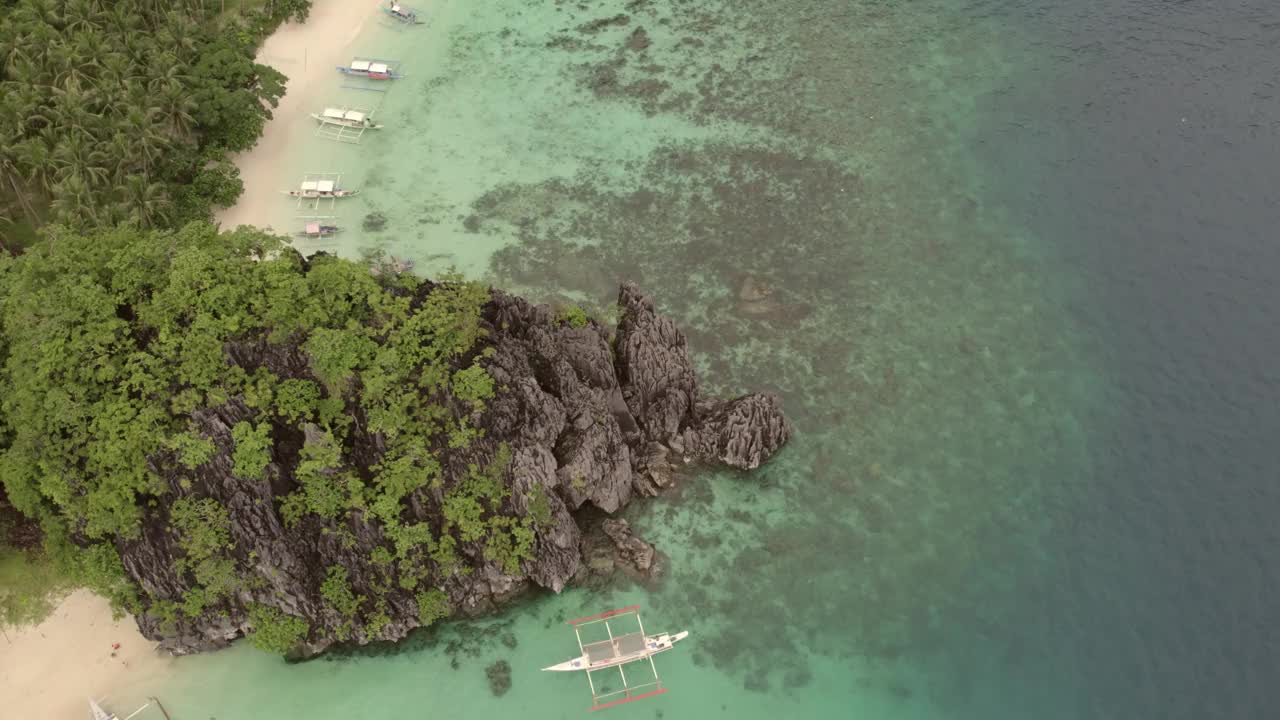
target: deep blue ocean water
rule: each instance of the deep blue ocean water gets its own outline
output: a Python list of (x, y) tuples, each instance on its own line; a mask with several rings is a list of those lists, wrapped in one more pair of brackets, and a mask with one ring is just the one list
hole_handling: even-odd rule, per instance
[(1065, 718), (1263, 718), (1280, 716), (1280, 481), (1280, 281), (1280, 201), (1280, 4), (1255, 0), (1208, 3), (1137, 1), (1058, 3), (1034, 1), (971, 4), (974, 12), (999, 13), (1016, 30), (1009, 39), (1027, 62), (1005, 87), (982, 98), (980, 156), (995, 181), (992, 192), (1052, 247), (1056, 270), (1075, 287), (1071, 315), (1085, 333), (1109, 389), (1087, 421), (1096, 430), (1086, 482), (1052, 516), (1055, 587), (1038, 600), (1046, 640), (1035, 655), (1078, 679), (1079, 703)]

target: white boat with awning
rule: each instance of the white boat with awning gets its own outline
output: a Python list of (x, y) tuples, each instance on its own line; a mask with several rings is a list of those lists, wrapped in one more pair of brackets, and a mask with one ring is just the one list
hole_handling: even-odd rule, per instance
[(316, 136), (354, 144), (359, 143), (365, 131), (382, 129), (383, 125), (374, 121), (372, 111), (356, 107), (343, 106), (339, 107), (326, 107), (321, 113), (310, 113), (311, 117), (320, 123)]

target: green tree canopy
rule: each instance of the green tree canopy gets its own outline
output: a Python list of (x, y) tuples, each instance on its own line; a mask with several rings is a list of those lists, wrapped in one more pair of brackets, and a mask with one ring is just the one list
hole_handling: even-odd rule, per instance
[[(486, 287), (451, 277), (420, 287), (414, 278), (372, 277), (366, 265), (324, 255), (307, 262), (270, 235), (248, 228), (221, 234), (204, 222), (173, 230), (144, 230), (131, 226), (83, 232), (53, 225), (43, 239), (18, 258), (0, 258), (0, 478), (14, 507), (42, 522), (51, 548), (89, 547), (85, 572), (117, 598), (131, 598), (129, 587), (121, 586), (116, 542), (139, 537), (144, 517), (167, 517), (182, 552), (174, 565), (192, 587), (184, 598), (163, 598), (165, 612), (193, 614), (253, 583), (253, 564), (229, 534), (229, 515), (194, 479), (214, 466), (239, 481), (272, 488), (268, 465), (288, 461), (291, 485), (275, 495), (275, 508), (290, 529), (303, 524), (341, 538), (351, 522), (380, 524), (387, 542), (379, 554), (386, 584), (410, 588), (456, 570), (464, 543), (513, 574), (532, 554), (534, 518), (515, 516), (504, 478), (512, 453), (504, 444), (452, 479), (445, 476), (446, 454), (465, 451), (481, 434), (472, 423), (496, 391), (484, 364)], [(306, 360), (287, 364), (294, 377), (280, 377), (267, 367), (240, 367), (235, 359), (247, 346)], [(362, 468), (352, 459), (350, 432), (355, 425), (379, 436), (376, 463)], [(438, 516), (430, 523), (404, 520), (408, 497), (425, 488), (436, 494)], [(238, 419), (211, 436), (207, 417), (232, 407)], [(382, 607), (377, 596), (362, 610), (375, 627)], [(335, 598), (340, 582), (328, 579)]]
[(236, 168), (225, 160), (228, 153), (253, 147), (284, 88), (284, 75), (254, 61), (258, 41), (287, 14), (305, 16), (310, 0), (274, 3), (276, 15), (248, 14), (220, 15), (219, 4), (193, 1), (155, 3), (142, 0), (18, 0), (0, 11), (0, 134), (0, 213), (38, 225), (46, 219), (77, 228), (131, 221), (142, 227), (170, 227), (209, 217), (212, 207), (230, 205), (243, 189)]

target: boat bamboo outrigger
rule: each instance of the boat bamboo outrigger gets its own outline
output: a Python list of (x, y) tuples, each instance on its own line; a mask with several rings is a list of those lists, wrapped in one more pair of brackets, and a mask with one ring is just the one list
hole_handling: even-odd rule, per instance
[(355, 107), (344, 106), (340, 107), (326, 107), (322, 113), (311, 113), (311, 117), (319, 121), (320, 125), (316, 132), (316, 136), (343, 142), (358, 144), (365, 130), (378, 130), (383, 128), (382, 124), (373, 121), (371, 111)]
[(88, 699), (90, 720), (130, 720), (152, 706), (153, 703), (163, 711), (163, 707), (159, 705), (158, 700), (150, 697), (150, 701), (140, 707), (125, 717), (121, 718), (116, 714), (106, 710), (96, 701), (91, 698)]
[(406, 25), (425, 24), (424, 20), (420, 18), (417, 11), (394, 0), (390, 0), (389, 4), (382, 9), (389, 16), (396, 21)]
[(351, 62), (349, 66), (337, 66), (337, 70), (343, 74), (363, 77), (373, 80), (392, 80), (401, 79), (406, 76), (399, 72), (400, 61), (383, 59), (356, 57)]
[(333, 207), (338, 199), (351, 197), (358, 194), (360, 190), (348, 190), (340, 187), (340, 173), (309, 173), (304, 176), (297, 190), (280, 191), (287, 195), (298, 199), (298, 208), (308, 206), (313, 209), (319, 209), (322, 203), (327, 202), (329, 207)]
[[(567, 622), (573, 626), (581, 653), (579, 657), (548, 667), (542, 670), (561, 672), (586, 671), (593, 698), (592, 711), (658, 695), (667, 692), (657, 672), (652, 656), (672, 649), (675, 643), (688, 637), (690, 632), (646, 634), (639, 616), (639, 604)], [(647, 660), (653, 678), (640, 678), (643, 682), (630, 681), (622, 666)], [(597, 685), (592, 673), (616, 668), (621, 680), (621, 688), (616, 688), (605, 684)], [(602, 626), (607, 637), (583, 644), (583, 629)], [(636, 631), (616, 634), (611, 624), (629, 617), (634, 618)], [(636, 677), (633, 669), (632, 680)]]

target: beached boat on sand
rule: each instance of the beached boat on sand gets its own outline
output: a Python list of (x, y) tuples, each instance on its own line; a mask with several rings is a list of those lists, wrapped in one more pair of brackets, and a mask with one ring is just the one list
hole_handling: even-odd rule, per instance
[(406, 76), (399, 72), (399, 61), (373, 58), (365, 58), (357, 57), (352, 60), (349, 66), (336, 66), (337, 70), (344, 74), (363, 77), (373, 80), (390, 80), (401, 79)]

